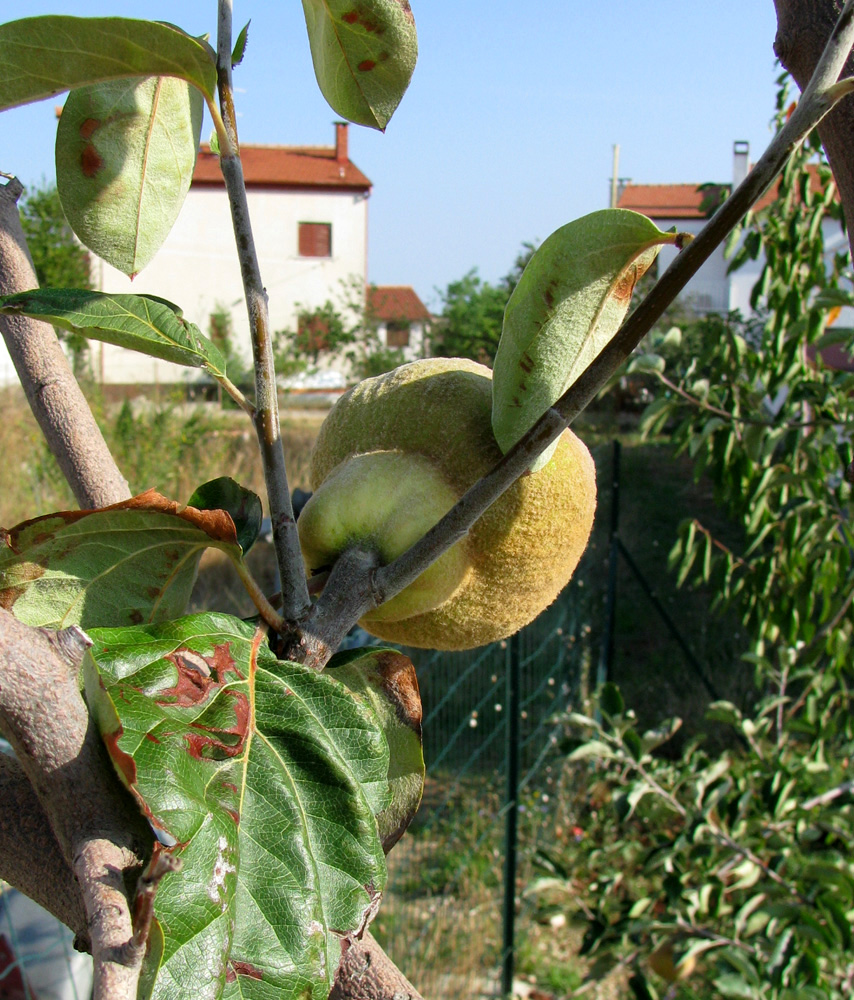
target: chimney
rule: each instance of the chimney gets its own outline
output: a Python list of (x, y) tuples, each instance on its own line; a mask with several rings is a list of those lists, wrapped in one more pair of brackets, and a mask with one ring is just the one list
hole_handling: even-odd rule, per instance
[(335, 138), (336, 160), (339, 165), (345, 165), (348, 161), (348, 122), (335, 121)]
[(749, 170), (749, 142), (743, 141), (735, 141), (733, 145), (733, 190), (745, 179)]

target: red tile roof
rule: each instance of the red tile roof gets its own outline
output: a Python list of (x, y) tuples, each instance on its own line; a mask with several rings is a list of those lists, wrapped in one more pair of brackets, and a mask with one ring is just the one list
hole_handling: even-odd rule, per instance
[[(701, 185), (689, 184), (627, 184), (618, 200), (617, 207), (636, 211), (653, 219), (706, 218), (706, 214), (699, 207), (710, 192), (706, 190), (700, 190)], [(778, 181), (753, 206), (757, 211), (768, 206), (777, 197)], [(816, 167), (810, 166), (811, 185), (814, 191), (819, 190), (819, 185)], [(730, 185), (722, 184), (718, 187), (729, 189)]]
[(632, 210), (653, 218), (703, 218), (704, 214), (699, 209), (705, 193), (698, 190), (698, 185), (688, 184), (628, 184), (623, 190), (618, 200), (617, 207)]
[(425, 321), (430, 318), (430, 314), (414, 290), (409, 286), (369, 286), (368, 291), (368, 306), (370, 314), (379, 321), (412, 322)]
[[(273, 188), (288, 189), (321, 188), (368, 191), (372, 183), (348, 158), (339, 163), (335, 147), (292, 147), (265, 145), (242, 145), (240, 150), (246, 188)], [(193, 177), (193, 186), (223, 186), (223, 181), (219, 166), (219, 157), (203, 146), (198, 156)]]

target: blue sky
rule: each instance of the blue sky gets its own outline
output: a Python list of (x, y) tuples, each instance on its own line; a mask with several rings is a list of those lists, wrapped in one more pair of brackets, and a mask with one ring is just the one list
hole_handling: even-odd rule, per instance
[[(614, 142), (621, 145), (620, 175), (641, 182), (700, 182), (730, 180), (733, 140), (748, 139), (754, 160), (768, 143), (776, 76), (773, 51), (775, 20), (772, 0), (719, 0), (713, 5), (684, 0), (611, 0), (607, 3), (545, 0), (525, 4), (504, 0), (411, 0), (419, 35), (419, 60), (411, 86), (384, 135), (351, 126), (350, 156), (375, 184), (369, 208), (369, 279), (379, 284), (411, 284), (434, 309), (440, 304), (437, 291), (473, 267), (492, 282), (508, 271), (523, 241), (542, 239), (562, 224), (606, 205)], [(235, 31), (252, 18), (246, 62), (235, 72), (241, 141), (289, 144), (332, 144), (334, 117), (314, 83), (300, 0), (235, 2)], [(0, 114), (0, 169), (31, 183), (53, 178), (54, 103), (49, 101)], [(64, 13), (90, 17), (110, 14), (172, 21), (194, 34), (215, 30), (216, 0), (29, 1), (25, 14)]]

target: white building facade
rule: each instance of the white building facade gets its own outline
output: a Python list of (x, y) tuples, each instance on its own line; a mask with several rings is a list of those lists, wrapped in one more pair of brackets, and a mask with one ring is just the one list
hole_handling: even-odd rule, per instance
[[(619, 192), (617, 207), (634, 210), (652, 219), (664, 231), (672, 228), (697, 235), (707, 222), (706, 199), (740, 184), (749, 170), (749, 147), (746, 142), (736, 141), (733, 150), (733, 175), (731, 183), (712, 185), (686, 184), (644, 184), (624, 183)], [(724, 246), (720, 245), (688, 283), (680, 296), (698, 313), (725, 313), (736, 310), (746, 317), (752, 315), (750, 295), (764, 265), (764, 257), (747, 261), (735, 271), (728, 273), (729, 260), (725, 257)], [(823, 224), (824, 248), (828, 259), (848, 248), (847, 236), (837, 222), (827, 219)], [(662, 274), (679, 252), (674, 246), (663, 246), (657, 258), (658, 274)], [(776, 196), (776, 184), (753, 207), (758, 210), (770, 204)], [(846, 307), (839, 321), (840, 326), (854, 326), (854, 314)]]
[[(296, 329), (298, 312), (315, 308), (336, 297), (344, 283), (364, 288), (367, 270), (368, 199), (372, 184), (349, 159), (347, 152), (347, 124), (336, 123), (336, 144), (332, 147), (241, 146), (241, 156), (260, 271), (268, 294), (271, 330)], [(102, 261), (94, 261), (94, 287), (108, 293), (155, 294), (181, 307), (184, 316), (209, 336), (213, 316), (226, 310), (231, 316), (235, 343), (247, 362), (251, 357), (248, 320), (228, 201), (216, 154), (204, 149), (199, 154), (191, 187), (174, 227), (154, 260), (132, 280)], [(151, 385), (198, 381), (201, 373), (110, 345), (92, 342), (92, 365), (96, 379), (106, 385)]]

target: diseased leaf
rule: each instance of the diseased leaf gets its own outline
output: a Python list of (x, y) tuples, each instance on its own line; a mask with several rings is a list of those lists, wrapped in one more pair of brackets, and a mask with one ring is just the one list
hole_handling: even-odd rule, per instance
[(193, 324), (183, 319), (180, 308), (164, 299), (147, 295), (108, 294), (78, 289), (57, 289), (45, 288), (0, 297), (0, 313), (11, 315), (27, 315), (83, 336), (135, 350), (169, 362), (206, 369), (214, 375), (225, 375), (225, 360), (217, 347)]
[(201, 511), (180, 505), (151, 490), (134, 498), (99, 510), (58, 512), (21, 523), (10, 530), (0, 529), (0, 605), (27, 625), (52, 628), (132, 625), (167, 620), (183, 613), (193, 585), (200, 555), (206, 547), (218, 547), (237, 562), (241, 557), (234, 525), (226, 511)]
[(156, 626), (91, 631), (94, 643), (84, 662), (87, 695), (117, 770), (160, 835), (183, 860), (182, 872), (163, 881), (155, 901), (155, 914), (165, 936), (162, 961), (153, 986), (153, 1000), (213, 1000), (222, 996), (326, 999), (338, 964), (341, 936), (364, 928), (375, 913), (387, 875), (375, 817), (388, 803), (389, 748), (368, 697), (356, 696), (332, 677), (274, 658), (261, 631), (228, 616), (207, 613)]
[(263, 513), (260, 498), (252, 491), (239, 485), (236, 481), (228, 477), (221, 477), (201, 485), (194, 492), (188, 501), (188, 506), (203, 510), (226, 510), (235, 525), (238, 543), (245, 555), (257, 539), (262, 525)]
[(366, 700), (379, 720), (389, 745), (390, 759), (387, 778), (391, 798), (388, 805), (377, 817), (383, 848), (387, 854), (403, 834), (416, 814), (422, 796), (425, 772), (421, 736), (422, 711), (416, 675), (411, 661), (397, 650), (370, 647), (334, 655), (325, 669), (332, 672), (332, 677)]
[[(592, 213), (557, 230), (534, 252), (506, 306), (502, 333), (494, 362), (492, 427), (499, 445), (505, 453), (556, 402), (611, 339), (625, 317), (636, 282), (653, 263), (661, 245), (678, 241), (675, 233), (662, 233), (648, 218), (628, 210), (610, 209)], [(555, 444), (531, 464), (534, 471), (545, 466), (554, 450)]]
[(82, 243), (110, 264), (132, 277), (152, 260), (174, 224), (190, 186), (200, 139), (203, 116), (203, 95), (183, 80), (161, 76), (108, 81), (70, 92), (57, 128), (56, 147), (57, 187), (67, 220)]
[(122, 18), (86, 18), (50, 15), (20, 19), (0, 25), (0, 110), (39, 100), (98, 82), (134, 76), (171, 76), (185, 79), (212, 99), (216, 88), (216, 58), (211, 47), (170, 25), (150, 21)]
[(408, 0), (302, 0), (315, 72), (321, 92), (336, 113), (356, 123), (384, 130), (409, 84), (417, 59), (417, 40), (414, 20)]

